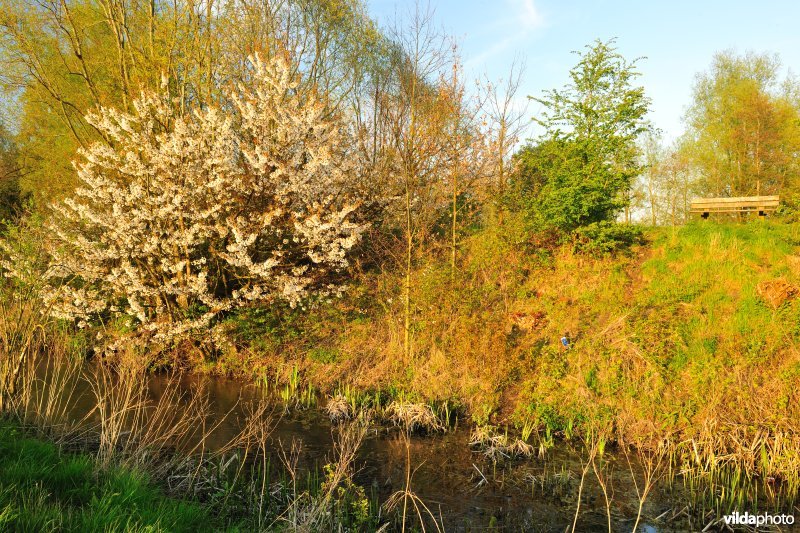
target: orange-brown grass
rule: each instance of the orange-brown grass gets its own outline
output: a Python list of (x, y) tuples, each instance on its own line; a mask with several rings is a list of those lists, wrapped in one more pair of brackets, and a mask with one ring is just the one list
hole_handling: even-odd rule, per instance
[[(388, 270), (364, 274), (345, 299), (301, 317), (296, 323), (303, 334), (273, 345), (273, 349), (236, 354), (280, 374), (297, 367), (302, 378), (330, 394), (344, 383), (359, 389), (401, 392), (417, 401), (449, 400), (465, 407), (477, 422), (544, 428), (569, 436), (590, 422), (622, 442), (639, 442), (654, 435), (680, 442), (697, 441), (709, 423), (737, 439), (707, 440), (707, 448), (747, 463), (746, 449), (779, 435), (782, 444), (765, 446), (767, 457), (756, 468), (783, 472), (794, 465), (795, 442), (800, 430), (800, 326), (800, 302), (791, 290), (779, 304), (763, 296), (765, 286), (800, 286), (799, 229), (778, 223), (720, 224), (711, 222), (649, 231), (647, 244), (615, 257), (594, 257), (574, 253), (568, 244), (547, 254), (525, 242), (525, 235), (511, 217), (503, 226), (485, 229), (462, 241), (457, 270), (453, 276), (446, 254), (431, 253), (417, 259), (412, 292), (413, 314), (411, 359), (403, 360), (402, 274)], [(565, 350), (558, 340), (566, 331), (572, 345)]]

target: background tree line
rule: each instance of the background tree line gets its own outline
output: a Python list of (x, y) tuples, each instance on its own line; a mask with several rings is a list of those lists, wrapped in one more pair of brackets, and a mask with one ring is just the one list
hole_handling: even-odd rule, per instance
[[(797, 80), (790, 75), (782, 76), (780, 59), (776, 55), (725, 51), (715, 55), (708, 71), (697, 74), (690, 104), (684, 117), (686, 131), (672, 143), (667, 144), (655, 126), (642, 127), (633, 138), (637, 146), (627, 145), (631, 151), (634, 173), (621, 188), (622, 196), (605, 195), (610, 201), (620, 201), (625, 205), (617, 210), (620, 220), (641, 222), (652, 225), (674, 225), (686, 222), (692, 197), (715, 197), (780, 195), (787, 208), (794, 209), (797, 203), (800, 144), (800, 104)], [(545, 188), (547, 170), (568, 160), (565, 156), (572, 148), (562, 135), (551, 135), (523, 147), (517, 154), (519, 185), (525, 194)], [(548, 205), (557, 207), (557, 213), (546, 213), (545, 218), (550, 221), (568, 212), (564, 207), (588, 205), (571, 198), (566, 206), (550, 199)], [(596, 96), (575, 103), (575, 109), (584, 112), (596, 103)], [(620, 113), (612, 123), (614, 127), (625, 123), (627, 115)], [(546, 118), (541, 124), (553, 130), (553, 121)], [(614, 138), (605, 132), (604, 139)]]
[(776, 55), (749, 53), (738, 55), (730, 50), (716, 54), (708, 70), (697, 75), (691, 102), (684, 118), (687, 131), (670, 145), (666, 145), (658, 134), (642, 139), (646, 168), (641, 175), (634, 192), (635, 201), (643, 221), (652, 224), (678, 224), (687, 220), (689, 203), (694, 196), (723, 197), (738, 196), (781, 195), (782, 203), (790, 210), (796, 209), (797, 204), (800, 145), (800, 104), (797, 80), (790, 74), (782, 76), (781, 62)]
[[(374, 167), (388, 172), (394, 163), (418, 175), (408, 157), (426, 157), (418, 138), (443, 137), (435, 166), (442, 167), (446, 157), (443, 145), (450, 144), (449, 154), (465, 153), (454, 146), (455, 139), (468, 144), (482, 135), (484, 163), (494, 167), (499, 188), (507, 179), (509, 155), (520, 139), (509, 108), (496, 107), (500, 99), (514, 93), (520, 82), (494, 93), (495, 109), (491, 110), (489, 83), (481, 92), (466, 87), (451, 40), (435, 33), (429, 13), (415, 12), (402, 26), (383, 31), (367, 16), (365, 7), (357, 0), (277, 0), (269, 3), (243, 0), (160, 1), (50, 0), (31, 2), (4, 2), (0, 16), (3, 90), (3, 166), (10, 177), (5, 205), (10, 206), (33, 193), (41, 206), (70, 192), (76, 184), (71, 164), (75, 151), (102, 135), (83, 119), (87, 112), (102, 105), (128, 111), (139, 91), (166, 83), (178, 112), (224, 101), (228, 87), (245, 81), (247, 56), (257, 51), (269, 56), (289, 49), (308, 89), (324, 96), (332, 112), (346, 112), (352, 119), (362, 148)], [(517, 155), (519, 186), (529, 193), (541, 186), (547, 196), (542, 220), (565, 216), (560, 226), (573, 229), (578, 220), (595, 221), (622, 213), (627, 222), (635, 218), (652, 223), (679, 223), (685, 219), (688, 200), (695, 194), (722, 196), (794, 193), (798, 142), (798, 86), (793, 78), (780, 79), (780, 61), (776, 56), (725, 52), (716, 55), (708, 72), (699, 73), (686, 117), (687, 132), (672, 146), (665, 147), (651, 127), (620, 134), (636, 140), (636, 148), (625, 139), (628, 160), (628, 170), (619, 191), (601, 191), (608, 205), (588, 207), (585, 190), (563, 203), (551, 195), (541, 178), (542, 161), (573, 153), (560, 159), (576, 161), (593, 180), (605, 181), (586, 161), (586, 150), (604, 149), (590, 139), (618, 138), (615, 132), (591, 126), (596, 118), (612, 128), (644, 116), (650, 101), (608, 103), (634, 115), (609, 116), (602, 102), (570, 102), (585, 117), (565, 116), (569, 95), (553, 91), (544, 95), (545, 115), (534, 119), (550, 133), (525, 145)], [(636, 77), (635, 63), (604, 66), (628, 77), (612, 80), (613, 71), (600, 72), (604, 65), (588, 65), (588, 56), (582, 64), (584, 83), (628, 83)], [(556, 133), (567, 122), (583, 121), (576, 131)], [(590, 86), (581, 87), (573, 69), (571, 91), (592, 91)], [(600, 213), (581, 214), (568, 211), (597, 207)], [(626, 61), (618, 57), (595, 57), (599, 61)], [(572, 156), (580, 143), (584, 161)], [(613, 52), (613, 42), (599, 44)], [(477, 168), (474, 160), (460, 169)], [(571, 173), (564, 166), (557, 173)]]

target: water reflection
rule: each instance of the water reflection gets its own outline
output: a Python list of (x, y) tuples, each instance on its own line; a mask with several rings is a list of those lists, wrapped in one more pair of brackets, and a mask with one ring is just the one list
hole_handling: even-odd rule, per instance
[[(579, 481), (580, 455), (565, 445), (549, 451), (544, 459), (534, 458), (495, 464), (469, 448), (469, 430), (462, 427), (434, 436), (413, 436), (409, 439), (397, 428), (374, 427), (368, 434), (357, 457), (355, 481), (384, 501), (395, 491), (404, 488), (409, 459), (413, 474), (411, 488), (443, 522), (448, 531), (482, 531), (489, 527), (510, 531), (549, 531), (562, 533), (573, 522)], [(213, 414), (207, 425), (216, 427), (203, 444), (207, 451), (218, 450), (235, 438), (242, 427), (248, 402), (265, 400), (259, 387), (232, 379), (184, 376), (179, 385), (187, 391), (199, 387), (207, 392)], [(333, 428), (327, 418), (317, 409), (287, 411), (276, 403), (274, 415), (278, 418), (270, 442), (275, 453), (273, 464), (279, 464), (278, 450), (291, 448), (293, 442), (300, 442), (302, 451), (300, 466), (305, 469), (316, 468), (333, 459)], [(614, 492), (613, 529), (627, 532), (633, 524), (638, 502), (624, 458), (621, 462), (611, 455), (609, 459)], [(578, 531), (607, 531), (604, 499), (594, 478), (587, 477), (582, 499)], [(91, 409), (94, 402), (85, 382), (74, 407), (73, 418), (80, 419)], [(170, 377), (155, 375), (149, 378), (149, 393), (156, 399), (168, 389)], [(645, 507), (646, 515), (656, 516), (668, 507), (664, 495), (656, 491)], [(658, 531), (652, 525), (645, 525), (639, 529), (651, 533)]]

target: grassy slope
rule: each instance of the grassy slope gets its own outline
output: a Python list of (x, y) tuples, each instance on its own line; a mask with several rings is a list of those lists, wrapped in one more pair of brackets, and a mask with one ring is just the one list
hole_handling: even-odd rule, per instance
[(774, 225), (722, 225), (706, 224), (655, 232), (643, 261), (619, 261), (606, 265), (599, 280), (580, 267), (570, 269), (568, 261), (561, 266), (575, 273), (570, 296), (575, 302), (575, 310), (550, 309), (564, 321), (578, 320), (581, 338), (568, 356), (564, 370), (536, 372), (526, 381), (524, 396), (535, 413), (543, 407), (561, 418), (601, 410), (608, 412), (622, 431), (640, 434), (665, 428), (683, 430), (714, 420), (771, 427), (791, 421), (797, 405), (796, 391), (800, 375), (800, 361), (796, 347), (800, 307), (793, 301), (775, 310), (760, 300), (755, 289), (760, 282), (782, 277), (797, 285), (799, 272), (793, 259), (797, 232), (793, 227)]
[(197, 504), (166, 498), (161, 491), (148, 483), (145, 478), (124, 470), (98, 471), (90, 456), (61, 454), (55, 445), (26, 437), (12, 424), (0, 420), (0, 531), (214, 531), (213, 522), (207, 512)]
[[(306, 379), (330, 391), (344, 382), (362, 389), (401, 390), (425, 400), (451, 400), (466, 406), (477, 420), (512, 421), (562, 429), (591, 419), (611, 422), (624, 435), (645, 435), (655, 431), (689, 431), (717, 422), (795, 428), (800, 384), (800, 301), (790, 301), (776, 310), (760, 300), (755, 287), (762, 281), (783, 277), (800, 286), (800, 232), (795, 226), (772, 223), (722, 224), (707, 222), (674, 229), (657, 229), (648, 233), (648, 244), (623, 257), (596, 259), (575, 255), (565, 248), (550, 257), (538, 256), (519, 244), (525, 237), (511, 222), (497, 231), (486, 230), (463, 242), (461, 267), (453, 284), (447, 261), (422, 263), (415, 276), (414, 359), (402, 362), (401, 280), (394, 274), (369, 275), (340, 305), (308, 316), (294, 314), (280, 324), (267, 320), (257, 328), (251, 316), (236, 325), (248, 331), (253, 348), (230, 354), (217, 362), (217, 368), (245, 367), (260, 372), (287, 372), (296, 364)], [(575, 340), (573, 350), (561, 351), (558, 340), (565, 329)]]

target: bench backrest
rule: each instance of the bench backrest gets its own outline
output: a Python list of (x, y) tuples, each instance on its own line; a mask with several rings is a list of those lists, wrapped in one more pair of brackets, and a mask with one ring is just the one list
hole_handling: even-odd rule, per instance
[(766, 211), (774, 211), (780, 204), (779, 196), (755, 196), (751, 197), (711, 198), (699, 198), (692, 200), (690, 210), (692, 212), (700, 212), (704, 213), (715, 212), (733, 212)]

